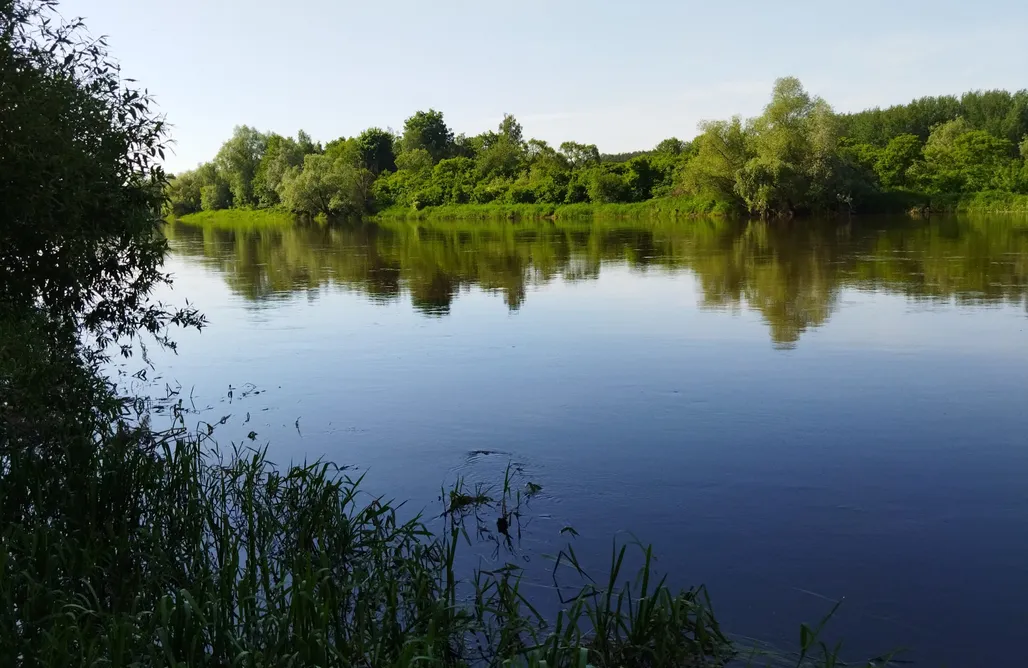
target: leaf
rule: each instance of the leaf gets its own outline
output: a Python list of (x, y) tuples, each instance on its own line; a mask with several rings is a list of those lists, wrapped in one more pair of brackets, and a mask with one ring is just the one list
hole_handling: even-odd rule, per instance
[(802, 649), (806, 650), (810, 648), (815, 639), (814, 634), (810, 628), (810, 627), (805, 624), (800, 624), (800, 644)]

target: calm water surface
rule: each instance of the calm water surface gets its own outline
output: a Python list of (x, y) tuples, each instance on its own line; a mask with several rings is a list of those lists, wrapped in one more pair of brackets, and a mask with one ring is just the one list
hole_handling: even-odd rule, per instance
[(194, 301), (212, 321), (205, 333), (180, 335), (180, 356), (156, 359), (163, 380), (180, 382), (214, 418), (232, 414), (220, 437), (239, 442), (253, 429), (278, 463), (323, 457), (367, 471), (369, 488), (436, 509), (439, 487), (461, 475), (490, 481), (511, 460), (544, 489), (526, 532), (529, 559), (562, 546), (561, 526), (577, 528), (576, 550), (602, 570), (617, 531), (656, 544), (660, 567), (682, 584), (706, 583), (727, 629), (787, 647), (795, 647), (799, 621), (816, 621), (837, 599), (846, 599), (832, 627), (857, 657), (906, 645), (917, 666), (1013, 665), (1024, 659), (1028, 602), (1028, 222), (996, 218), (923, 222), (866, 219), (846, 224), (809, 222), (774, 225), (689, 222), (403, 224), (216, 230), (176, 224), (169, 228), (178, 293)]

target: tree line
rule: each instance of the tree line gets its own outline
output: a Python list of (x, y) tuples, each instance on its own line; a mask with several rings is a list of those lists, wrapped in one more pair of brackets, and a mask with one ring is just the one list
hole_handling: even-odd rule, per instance
[(602, 155), (596, 145), (566, 141), (557, 148), (542, 140), (526, 138), (516, 117), (506, 114), (496, 130), (472, 136), (454, 134), (439, 110), (420, 111), (408, 118), (399, 134), (376, 128), (321, 144), (302, 131), (293, 138), (240, 125), (211, 162), (173, 178), (167, 190), (170, 211), (176, 215), (229, 208), (278, 207), (298, 213), (356, 215), (394, 207), (417, 210), (438, 205), (625, 203), (668, 197), (693, 198), (713, 213), (745, 212), (762, 218), (837, 211), (871, 211), (927, 204), (933, 197), (988, 192), (1028, 194), (1028, 92), (991, 91), (922, 98), (905, 105), (838, 115), (825, 100), (809, 94), (795, 77), (776, 80), (771, 99), (760, 116), (703, 122), (694, 140), (666, 139), (651, 150), (611, 155)]

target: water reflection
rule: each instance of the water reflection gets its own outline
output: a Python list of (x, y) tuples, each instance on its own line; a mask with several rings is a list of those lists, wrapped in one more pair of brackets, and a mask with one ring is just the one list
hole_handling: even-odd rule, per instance
[(324, 226), (310, 223), (250, 229), (222, 229), (173, 223), (166, 228), (175, 253), (216, 266), (233, 291), (257, 303), (333, 285), (359, 291), (372, 300), (386, 301), (409, 298), (414, 308), (429, 316), (445, 316), (460, 292), (474, 286), (499, 293), (510, 310), (516, 310), (525, 302), (530, 286), (553, 282), (597, 279), (604, 264), (620, 263), (640, 271), (692, 271), (702, 289), (704, 307), (723, 309), (755, 309), (762, 314), (775, 345), (794, 346), (804, 331), (825, 324), (837, 307), (843, 288), (887, 291), (920, 300), (954, 300), (964, 304), (1025, 303), (1028, 289), (1028, 221), (995, 217), (923, 221), (872, 219), (845, 222), (736, 223), (724, 221), (624, 221), (516, 223), (496, 222)]

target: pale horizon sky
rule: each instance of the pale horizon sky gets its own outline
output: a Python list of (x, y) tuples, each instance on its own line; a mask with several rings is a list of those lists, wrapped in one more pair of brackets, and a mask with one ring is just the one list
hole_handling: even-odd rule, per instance
[(405, 119), (419, 109), (438, 108), (456, 133), (476, 134), (496, 127), (505, 112), (516, 115), (527, 135), (558, 144), (565, 139), (596, 144), (605, 154), (650, 148), (666, 137), (692, 138), (700, 120), (759, 114), (777, 77), (798, 76), (811, 94), (820, 95), (841, 112), (908, 102), (915, 97), (997, 88), (1015, 90), (1028, 87), (1028, 4), (1004, 1), (870, 0), (845, 6), (804, 0), (785, 3), (733, 0), (700, 2), (663, 0), (626, 2), (526, 0), (519, 3), (397, 0), (391, 2), (226, 0), (64, 0), (59, 7), (64, 17), (83, 16), (93, 36), (108, 35), (111, 54), (121, 63), (123, 73), (151, 91), (173, 127), (174, 153), (166, 160), (169, 171), (187, 170), (212, 157), (237, 124), (293, 136), (301, 128), (320, 141), (354, 135), (371, 126), (401, 129)]

